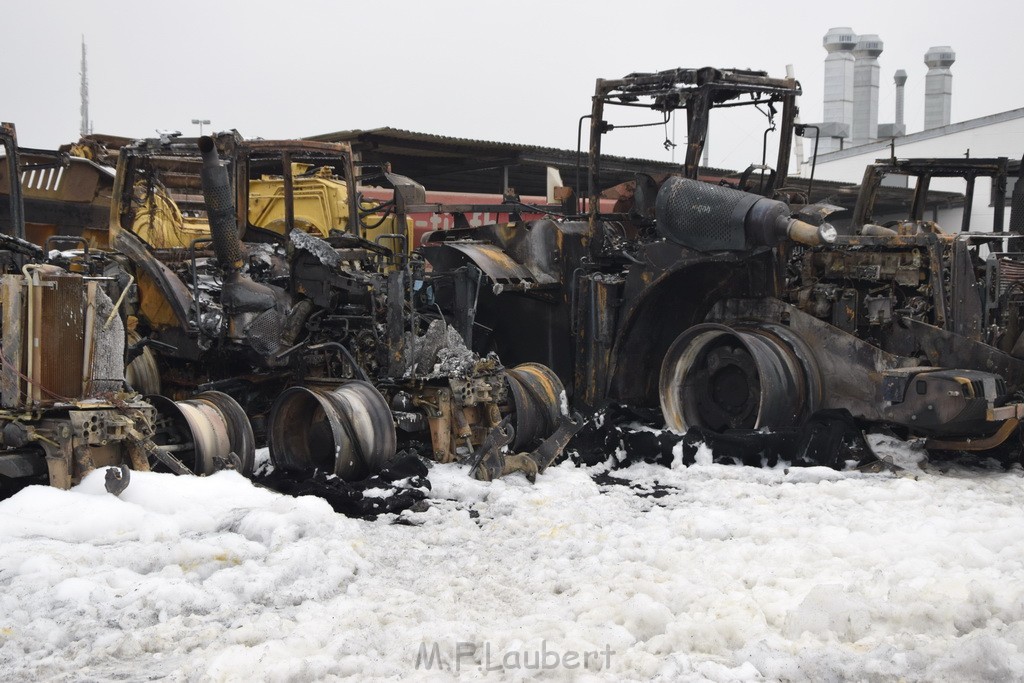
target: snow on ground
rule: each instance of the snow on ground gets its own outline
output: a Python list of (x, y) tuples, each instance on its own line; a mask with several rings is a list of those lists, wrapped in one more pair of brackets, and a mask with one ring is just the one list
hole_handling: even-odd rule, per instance
[(1007, 680), (1024, 678), (1024, 481), (1021, 471), (954, 468), (944, 474), (915, 469), (915, 455), (902, 445), (876, 439), (877, 450), (902, 455), (910, 476), (811, 469), (757, 469), (706, 464), (670, 469), (641, 464), (608, 473), (560, 464), (529, 485), (520, 475), (487, 484), (470, 480), (461, 466), (434, 466), (431, 509), (366, 522), (335, 515), (322, 499), (285, 497), (253, 486), (232, 471), (201, 479), (137, 472), (120, 500), (104, 492), (102, 471), (69, 493), (32, 486), (0, 505), (0, 680), (319, 680), (410, 676), (437, 680), (489, 678), (718, 680), (811, 679)]

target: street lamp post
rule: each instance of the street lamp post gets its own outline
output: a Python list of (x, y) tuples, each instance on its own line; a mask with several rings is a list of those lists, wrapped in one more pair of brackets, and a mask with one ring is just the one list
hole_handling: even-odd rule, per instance
[(203, 125), (208, 125), (212, 122), (207, 119), (192, 119), (191, 122), (193, 124), (199, 125), (199, 134), (201, 138), (203, 134)]

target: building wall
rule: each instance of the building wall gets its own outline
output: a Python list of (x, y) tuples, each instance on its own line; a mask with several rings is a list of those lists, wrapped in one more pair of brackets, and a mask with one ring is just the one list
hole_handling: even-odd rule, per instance
[[(935, 129), (929, 130), (896, 139), (896, 158), (963, 157), (969, 152), (971, 158), (1005, 157), (1019, 160), (1024, 154), (1024, 108)], [(890, 157), (890, 146), (888, 140), (819, 155), (815, 172), (815, 178), (843, 182), (860, 183), (867, 165)], [(976, 183), (971, 225), (976, 229), (990, 227), (993, 219), (993, 208), (991, 204), (991, 183), (986, 179), (979, 179)], [(958, 230), (963, 212), (958, 208), (940, 213), (938, 222), (947, 230)], [(941, 191), (964, 192), (964, 183), (960, 179), (933, 179), (930, 188)], [(807, 176), (810, 168), (809, 161), (801, 171), (801, 175)], [(1012, 180), (1008, 192), (1012, 189)]]

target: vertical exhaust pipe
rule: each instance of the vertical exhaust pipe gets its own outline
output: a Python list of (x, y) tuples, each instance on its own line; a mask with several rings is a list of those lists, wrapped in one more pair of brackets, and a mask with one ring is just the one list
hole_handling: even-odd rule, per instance
[(213, 138), (209, 136), (204, 136), (199, 139), (198, 145), (202, 156), (201, 180), (214, 249), (219, 262), (224, 269), (231, 272), (240, 272), (243, 262), (243, 247), (239, 236), (232, 187), (225, 163), (219, 158)]
[[(286, 314), (291, 302), (286, 292), (280, 288), (253, 281), (248, 274), (242, 272), (246, 253), (239, 235), (232, 187), (225, 163), (219, 158), (213, 138), (206, 136), (200, 138), (198, 145), (202, 156), (201, 181), (214, 250), (224, 274), (220, 302), (228, 320), (228, 338), (246, 342), (257, 352), (265, 356), (273, 355), (280, 349)], [(296, 307), (296, 313), (306, 310)]]

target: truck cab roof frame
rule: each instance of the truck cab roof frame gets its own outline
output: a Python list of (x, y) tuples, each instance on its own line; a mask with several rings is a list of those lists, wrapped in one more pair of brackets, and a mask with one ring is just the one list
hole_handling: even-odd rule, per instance
[(684, 177), (696, 179), (699, 162), (706, 140), (711, 109), (715, 108), (766, 105), (773, 114), (781, 107), (781, 120), (777, 125), (780, 133), (779, 148), (775, 169), (763, 191), (768, 197), (785, 184), (792, 146), (794, 120), (797, 114), (796, 97), (802, 93), (799, 82), (791, 78), (770, 78), (765, 71), (705, 68), (680, 68), (652, 73), (634, 73), (617, 80), (598, 79), (592, 102), (588, 181), (589, 215), (592, 221), (597, 219), (599, 211), (601, 139), (604, 134), (615, 128), (604, 119), (605, 105), (643, 107), (669, 114), (678, 109), (686, 110), (687, 146), (682, 171)]

